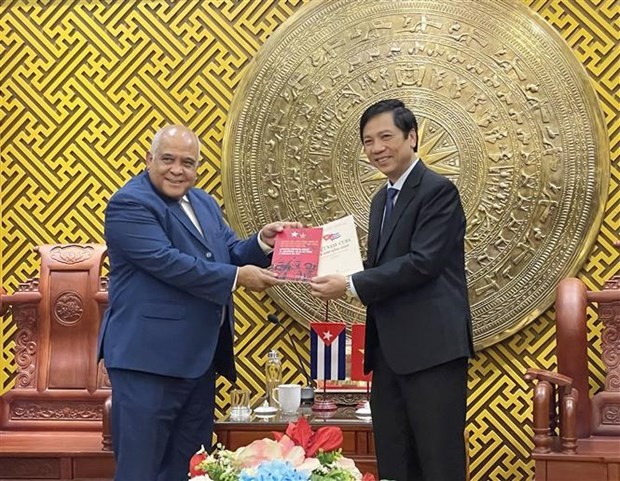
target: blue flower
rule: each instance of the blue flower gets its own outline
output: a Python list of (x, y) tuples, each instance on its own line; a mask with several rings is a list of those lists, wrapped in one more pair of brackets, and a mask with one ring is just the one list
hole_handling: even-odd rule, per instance
[(258, 467), (250, 470), (244, 469), (240, 474), (239, 481), (308, 481), (309, 477), (306, 475), (297, 471), (287, 462), (280, 460), (273, 460), (271, 461), (261, 463)]

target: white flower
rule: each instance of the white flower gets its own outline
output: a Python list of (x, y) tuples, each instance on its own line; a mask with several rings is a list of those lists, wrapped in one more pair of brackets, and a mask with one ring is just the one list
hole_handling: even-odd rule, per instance
[(191, 481), (214, 481), (207, 475), (199, 475), (201, 476), (194, 477), (189, 480)]
[(306, 458), (301, 465), (296, 466), (296, 469), (300, 472), (304, 474), (310, 475), (316, 469), (321, 467), (319, 460), (315, 458)]
[(348, 471), (354, 476), (356, 480), (361, 480), (363, 476), (356, 466), (354, 461), (349, 458), (343, 457), (336, 460), (335, 465)]

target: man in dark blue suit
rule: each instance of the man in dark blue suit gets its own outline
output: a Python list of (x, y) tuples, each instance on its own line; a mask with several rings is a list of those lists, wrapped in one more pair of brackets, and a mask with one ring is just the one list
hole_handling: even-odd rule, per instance
[(212, 437), (216, 372), (234, 381), (232, 292), (240, 286), (257, 291), (279, 284), (276, 274), (266, 269), (276, 234), (288, 227), (302, 227), (299, 223), (271, 223), (247, 240), (240, 240), (224, 221), (219, 207), (213, 197), (194, 187), (199, 160), (200, 144), (195, 134), (183, 126), (168, 126), (158, 132), (146, 157), (146, 171), (133, 178), (111, 197), (106, 210), (105, 233), (110, 263), (109, 304), (100, 331), (99, 354), (104, 360), (113, 387), (112, 436), (117, 467), (114, 481), (181, 481), (187, 479), (189, 458), (202, 446), (210, 447)]
[(333, 275), (314, 278), (311, 283), (312, 294), (326, 300), (341, 297), (348, 291), (367, 306), (365, 358), (365, 372), (373, 371), (371, 405), (379, 474), (380, 478), (401, 481), (462, 481), (466, 479), (464, 438), (467, 386), (467, 358), (473, 354), (470, 313), (466, 283), (464, 246), (465, 216), (456, 186), (447, 179), (427, 168), (417, 156), (418, 133), (415, 116), (398, 100), (384, 100), (369, 107), (360, 119), (360, 136), (369, 162), (388, 177), (388, 183), (372, 199), (369, 224), (368, 255), (364, 270), (348, 277)]

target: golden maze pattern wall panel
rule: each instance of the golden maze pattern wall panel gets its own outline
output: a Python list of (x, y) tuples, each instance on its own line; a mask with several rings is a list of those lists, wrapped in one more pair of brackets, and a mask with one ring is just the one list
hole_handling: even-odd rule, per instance
[[(108, 197), (128, 178), (142, 169), (144, 153), (155, 130), (168, 122), (184, 123), (194, 129), (203, 140), (199, 186), (222, 200), (220, 168), (221, 144), (228, 107), (243, 69), (268, 36), (305, 2), (298, 0), (178, 0), (174, 1), (130, 0), (6, 0), (0, 3), (0, 114), (0, 179), (2, 211), (2, 284), (9, 292), (36, 273), (38, 263), (31, 246), (49, 242), (102, 242), (102, 215)], [(470, 368), (469, 423), (473, 481), (531, 479), (530, 391), (520, 377), (528, 366), (554, 367), (553, 310), (549, 311), (521, 332), (503, 342), (478, 353)], [(613, 81), (618, 75), (618, 49), (613, 46), (618, 34), (618, 8), (612, 0), (523, 0), (560, 33), (589, 71), (606, 115), (613, 161), (610, 194), (605, 219), (595, 247), (580, 275), (592, 289), (600, 287), (604, 280), (618, 273), (619, 256), (610, 243), (620, 232), (620, 143), (618, 99), (613, 90)], [(237, 317), (239, 384), (255, 393), (255, 401), (262, 393), (262, 368), (267, 350), (276, 345), (288, 360), (295, 357), (276, 327), (263, 321), (268, 313), (284, 314), (267, 295), (241, 293), (236, 297)], [(10, 338), (14, 330), (9, 317), (0, 322), (0, 392), (10, 388), (14, 368)], [(596, 373), (591, 389), (596, 389), (602, 379), (600, 352), (600, 327), (591, 319), (591, 364)], [(296, 339), (306, 345), (308, 334), (289, 318), (283, 317)], [(302, 382), (292, 362), (285, 361), (285, 380)], [(228, 408), (228, 384), (221, 382), (220, 411)]]

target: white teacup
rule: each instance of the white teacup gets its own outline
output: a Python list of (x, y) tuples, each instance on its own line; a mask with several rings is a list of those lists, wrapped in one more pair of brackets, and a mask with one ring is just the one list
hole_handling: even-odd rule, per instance
[(289, 414), (296, 413), (301, 404), (301, 386), (296, 384), (282, 384), (273, 390), (272, 396), (274, 400), (281, 409), (282, 413)]

